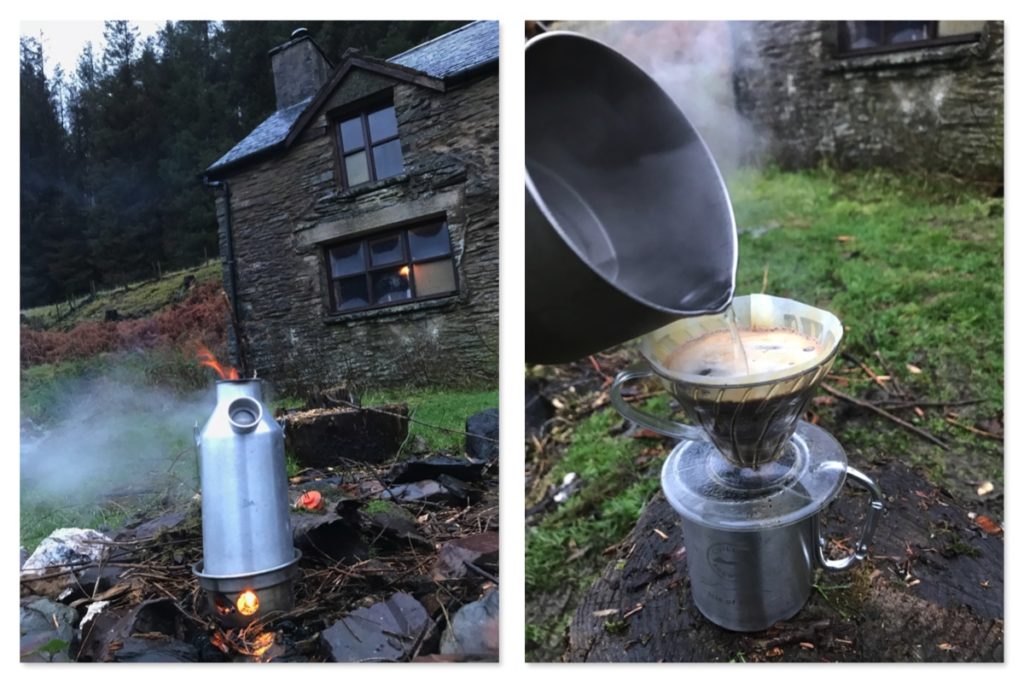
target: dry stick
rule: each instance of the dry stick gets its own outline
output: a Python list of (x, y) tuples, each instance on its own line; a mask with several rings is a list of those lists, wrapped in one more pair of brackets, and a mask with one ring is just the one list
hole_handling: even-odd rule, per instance
[(984, 437), (999, 441), (1003, 441), (1003, 437), (959, 422), (952, 417), (946, 416), (946, 421), (951, 424), (983, 437)]
[(877, 405), (889, 409), (898, 409), (915, 407), (947, 407), (971, 405), (988, 402), (986, 399), (970, 399), (958, 401), (937, 401), (931, 402), (909, 401), (897, 401), (893, 402), (887, 401), (878, 401)]
[(909, 396), (908, 392), (906, 392), (900, 383), (896, 375), (893, 373), (879, 350), (875, 350), (874, 354), (882, 365), (883, 369), (890, 378), (894, 388), (895, 388), (897, 393), (902, 396)]
[(950, 450), (948, 445), (932, 434), (907, 422), (870, 402), (848, 395), (827, 384), (823, 383), (821, 386), (826, 392), (840, 399), (863, 408), (870, 410), (886, 418), (902, 427), (935, 444), (946, 450)]

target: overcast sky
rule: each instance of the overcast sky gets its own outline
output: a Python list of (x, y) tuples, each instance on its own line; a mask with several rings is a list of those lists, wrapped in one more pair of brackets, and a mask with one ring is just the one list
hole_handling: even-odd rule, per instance
[[(105, 44), (103, 37), (103, 21), (22, 21), (19, 34), (30, 36), (41, 40), (46, 61), (45, 69), (47, 77), (51, 77), (56, 66), (60, 64), (65, 74), (69, 75), (74, 72), (80, 54), (86, 42), (91, 41), (97, 58), (101, 55)], [(150, 35), (154, 35), (160, 27), (164, 25), (165, 20), (153, 21), (134, 21), (130, 22), (139, 28), (140, 42)]]

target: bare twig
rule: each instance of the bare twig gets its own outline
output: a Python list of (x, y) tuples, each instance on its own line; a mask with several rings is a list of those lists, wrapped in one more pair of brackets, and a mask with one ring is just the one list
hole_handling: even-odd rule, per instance
[(868, 401), (851, 396), (827, 384), (823, 383), (821, 386), (826, 392), (840, 399), (869, 410), (886, 418), (907, 430), (939, 446), (945, 450), (949, 450), (949, 446), (944, 442), (929, 432), (918, 427), (896, 416)]
[(1003, 437), (981, 429), (968, 425), (962, 423), (949, 416), (946, 416), (946, 421), (953, 425), (980, 436), (999, 441), (1003, 441)]

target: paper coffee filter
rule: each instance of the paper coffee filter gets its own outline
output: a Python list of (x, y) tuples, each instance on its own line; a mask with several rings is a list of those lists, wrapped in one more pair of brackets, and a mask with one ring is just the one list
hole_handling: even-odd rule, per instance
[[(841, 323), (834, 314), (793, 300), (762, 294), (752, 294), (734, 298), (732, 308), (735, 314), (737, 327), (741, 329), (765, 330), (785, 328), (792, 329), (817, 340), (823, 349), (823, 354), (813, 359), (780, 371), (751, 375), (744, 379), (743, 386), (774, 382), (803, 374), (828, 362), (829, 366), (841, 340), (843, 331)], [(642, 353), (661, 376), (696, 385), (713, 387), (736, 386), (736, 379), (695, 375), (669, 370), (666, 365), (668, 359), (679, 346), (709, 333), (728, 329), (727, 313), (681, 319), (646, 335), (641, 342)]]

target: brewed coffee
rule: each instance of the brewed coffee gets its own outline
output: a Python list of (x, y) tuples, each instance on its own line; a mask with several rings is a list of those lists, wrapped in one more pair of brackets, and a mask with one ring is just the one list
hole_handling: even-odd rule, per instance
[(819, 342), (799, 332), (786, 328), (766, 330), (738, 329), (738, 336), (743, 349), (737, 349), (730, 330), (715, 331), (696, 338), (682, 345), (667, 358), (665, 365), (671, 371), (684, 374), (726, 378), (734, 378), (741, 382), (744, 376), (785, 371), (788, 367), (793, 367), (824, 354), (825, 350)]

